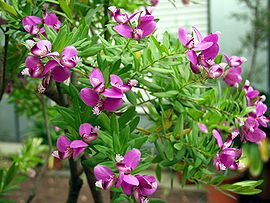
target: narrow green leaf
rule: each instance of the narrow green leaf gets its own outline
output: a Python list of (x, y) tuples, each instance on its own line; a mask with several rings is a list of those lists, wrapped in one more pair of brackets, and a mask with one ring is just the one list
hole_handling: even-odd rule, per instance
[(15, 17), (18, 17), (18, 14), (14, 8), (7, 3), (6, 3), (2, 0), (0, 0), (0, 8), (4, 11), (10, 14)]
[(59, 3), (61, 8), (67, 16), (68, 18), (72, 19), (72, 12), (69, 6), (70, 5), (68, 5), (66, 0), (58, 0)]

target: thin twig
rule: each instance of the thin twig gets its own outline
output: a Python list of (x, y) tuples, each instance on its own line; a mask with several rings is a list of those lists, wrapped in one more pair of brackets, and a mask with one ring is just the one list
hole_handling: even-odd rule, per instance
[[(3, 65), (0, 66), (0, 102), (4, 93), (5, 87), (6, 80), (5, 82), (6, 69), (8, 58), (8, 49), (9, 39), (9, 35), (5, 33), (5, 37), (4, 52), (3, 61)], [(6, 28), (6, 32), (7, 32), (9, 28)]]

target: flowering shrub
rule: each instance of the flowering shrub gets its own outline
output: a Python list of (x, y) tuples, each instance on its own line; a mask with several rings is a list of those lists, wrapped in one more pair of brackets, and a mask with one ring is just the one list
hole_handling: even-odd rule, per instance
[[(81, 184), (80, 174), (74, 166), (81, 162), (96, 202), (100, 202), (99, 189), (113, 191), (111, 199), (116, 202), (121, 201), (152, 202), (151, 196), (158, 189), (158, 182), (162, 181), (161, 172), (165, 167), (181, 173), (183, 186), (187, 180), (197, 184), (208, 184), (242, 194), (254, 194), (259, 192), (256, 181), (251, 181), (249, 185), (244, 182), (230, 187), (219, 186), (226, 176), (225, 170), (237, 170), (241, 165), (240, 159), (242, 154), (241, 143), (246, 142), (260, 143), (267, 136), (260, 126), (266, 127), (269, 120), (264, 115), (268, 107), (263, 103), (265, 98), (247, 82), (243, 85), (242, 79), (242, 64), (247, 60), (243, 57), (231, 56), (220, 54), (218, 40), (221, 32), (210, 33), (204, 37), (195, 26), (192, 32), (183, 27), (179, 28), (178, 32), (170, 34), (165, 31), (162, 42), (156, 38), (154, 32), (158, 22), (149, 9), (141, 10), (130, 13), (114, 6), (105, 1), (101, 13), (99, 4), (92, 3), (89, 7), (83, 3), (68, 4), (64, 1), (59, 1), (59, 7), (47, 7), (43, 12), (43, 17), (32, 10), (26, 12), (27, 5), (22, 4), (22, 11), (5, 3), (1, 3), (8, 14), (6, 26), (13, 30), (14, 41), (26, 47), (25, 62), (14, 68), (24, 76), (28, 83), (36, 85), (39, 93), (45, 95), (57, 104), (52, 107), (50, 125), (61, 129), (56, 144), (57, 150), (51, 154), (58, 159), (69, 159), (71, 170), (70, 198), (76, 201)], [(145, 175), (144, 170), (155, 166), (156, 176)], [(140, 123), (139, 109), (143, 111), (149, 123)], [(24, 29), (14, 29), (16, 23)], [(151, 1), (151, 5), (156, 5), (159, 1)], [(93, 175), (95, 179), (95, 188), (93, 188)], [(48, 10), (58, 9), (56, 13)], [(59, 12), (63, 17), (57, 16)]]

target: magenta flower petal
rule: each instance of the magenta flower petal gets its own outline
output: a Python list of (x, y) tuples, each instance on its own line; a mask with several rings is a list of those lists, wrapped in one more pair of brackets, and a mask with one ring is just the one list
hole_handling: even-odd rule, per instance
[(194, 46), (193, 50), (196, 51), (205, 50), (211, 47), (213, 44), (212, 42), (202, 42)]
[(74, 149), (73, 150), (73, 157), (74, 159), (78, 157), (85, 149), (85, 148), (89, 145), (81, 140), (75, 140), (70, 143), (70, 148)]
[(28, 67), (28, 72), (30, 76), (30, 77), (35, 78), (42, 78), (43, 74), (43, 68), (44, 70), (43, 64), (42, 64), (40, 59), (34, 56), (29, 56), (26, 58), (25, 65), (27, 69)]
[(153, 176), (146, 176), (136, 175), (136, 177), (139, 181), (139, 186), (141, 194), (142, 195), (147, 197), (150, 196), (155, 193), (158, 187), (158, 185), (155, 177)]
[(38, 33), (39, 31), (39, 27), (36, 25), (41, 24), (42, 24), (42, 19), (38, 17), (34, 16), (28, 16), (24, 18), (23, 17), (22, 23), (25, 30), (32, 35), (34, 35)]
[(256, 105), (256, 116), (261, 116), (266, 113), (267, 109), (267, 107), (264, 103), (260, 101), (260, 103), (259, 101)]
[(197, 28), (196, 27), (192, 27), (194, 32), (195, 32), (197, 38), (200, 43), (203, 39), (202, 35), (201, 34)]
[(240, 66), (238, 67), (233, 67), (227, 70), (225, 75), (224, 78), (224, 82), (228, 84), (230, 86), (235, 86), (237, 87), (242, 80), (242, 75), (241, 77), (242, 71), (242, 67)]
[(70, 73), (71, 74), (69, 69), (61, 66), (57, 66), (53, 68), (52, 71), (52, 79), (55, 80), (55, 81), (60, 83), (63, 82), (70, 77)]
[(62, 135), (57, 139), (57, 147), (60, 152), (64, 152), (70, 145), (71, 142), (69, 140), (66, 136)]
[(208, 130), (205, 124), (201, 123), (199, 123), (198, 126), (201, 132), (206, 133), (208, 133)]
[(48, 26), (53, 28), (57, 25), (58, 27), (59, 22), (61, 23), (58, 19), (58, 18), (55, 13), (51, 12), (52, 13), (45, 14), (44, 19), (44, 23)]
[(80, 95), (80, 96), (84, 103), (89, 106), (93, 106), (97, 105), (98, 101), (99, 101), (99, 97), (97, 93), (93, 90), (89, 88), (83, 88), (82, 90), (81, 88)]
[(217, 55), (219, 52), (219, 45), (217, 44), (213, 44), (211, 47), (205, 50), (202, 50), (202, 54), (204, 55), (205, 60), (209, 60), (210, 59), (214, 60)]
[(211, 34), (210, 34), (203, 38), (202, 42), (208, 42), (217, 43), (218, 41), (218, 34), (213, 33)]
[(186, 55), (189, 60), (192, 64), (197, 65), (198, 63), (198, 61), (197, 57), (198, 59), (196, 52), (192, 50), (188, 50), (190, 51), (187, 51)]
[(107, 98), (114, 98), (121, 99), (123, 96), (123, 91), (122, 93), (121, 89), (115, 88), (111, 88), (109, 89), (105, 89), (105, 91), (101, 94)]
[(114, 74), (111, 74), (110, 77), (110, 81), (111, 85), (118, 85), (116, 84), (120, 85), (123, 85), (122, 79), (118, 76)]
[(56, 62), (58, 61), (52, 60), (51, 60), (47, 62), (44, 68), (43, 74), (45, 75), (46, 74), (50, 71), (57, 66), (58, 66), (60, 65)]
[(46, 40), (41, 40), (35, 44), (31, 49), (31, 53), (34, 55), (42, 57), (46, 56), (51, 50), (52, 46), (50, 41)]
[(90, 74), (90, 83), (94, 88), (98, 87), (102, 85), (104, 86), (104, 79), (101, 71), (97, 68), (96, 68), (92, 70)]
[(141, 29), (143, 31), (142, 36), (143, 38), (148, 36), (153, 33), (156, 28), (156, 22), (152, 20), (149, 20), (145, 21), (141, 21), (141, 22), (137, 28), (137, 29)]
[(223, 146), (223, 142), (221, 137), (218, 131), (214, 129), (213, 128), (212, 133), (213, 135), (216, 139), (219, 147), (221, 148)]
[(85, 149), (85, 147), (81, 147), (83, 148), (74, 148), (73, 151), (72, 158), (74, 159), (78, 157)]
[(126, 195), (131, 195), (132, 193), (132, 191), (134, 187), (134, 185), (129, 184), (125, 182), (122, 182), (121, 186), (123, 191)]
[(123, 105), (123, 101), (122, 98), (106, 98), (103, 103), (104, 107), (104, 109), (105, 109), (110, 112), (117, 110), (117, 109)]
[(133, 32), (132, 28), (125, 24), (119, 24), (115, 26), (114, 27), (113, 29), (119, 34), (124, 37), (129, 38), (133, 38)]
[(82, 123), (84, 124), (81, 124), (79, 128), (79, 132), (80, 136), (84, 135), (85, 134), (90, 134), (92, 129), (93, 129), (93, 126), (91, 124), (87, 123)]
[(61, 57), (60, 63), (64, 66), (70, 68), (72, 68), (76, 66), (78, 62), (78, 53), (77, 49), (73, 46), (68, 46), (64, 48), (62, 52)]
[(99, 165), (98, 165), (94, 167), (94, 174), (97, 180), (104, 180), (114, 175), (113, 171), (109, 168), (105, 166)]
[(139, 185), (139, 181), (138, 180), (135, 176), (128, 174), (129, 175), (124, 175), (123, 180), (123, 182), (125, 182), (129, 184), (134, 186), (138, 186)]
[(141, 158), (141, 154), (140, 150), (136, 149), (133, 149), (131, 150), (126, 153), (122, 162), (123, 163), (128, 167), (130, 167), (134, 170), (136, 168), (139, 163)]
[(184, 27), (180, 27), (178, 31), (178, 37), (181, 43), (185, 46), (186, 46), (186, 45), (189, 41), (188, 35), (189, 36), (191, 37), (191, 35)]

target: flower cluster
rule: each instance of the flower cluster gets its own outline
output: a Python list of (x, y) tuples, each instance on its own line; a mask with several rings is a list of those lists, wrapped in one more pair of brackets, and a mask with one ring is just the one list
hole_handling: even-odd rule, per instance
[(246, 81), (246, 82), (243, 88), (246, 93), (245, 95), (248, 103), (248, 106), (252, 106), (255, 107), (255, 112), (252, 112), (247, 115), (244, 119), (244, 124), (242, 128), (242, 140), (247, 141), (258, 143), (260, 143), (264, 138), (265, 140), (266, 136), (265, 132), (260, 129), (259, 128), (260, 125), (264, 127), (267, 127), (267, 123), (270, 122), (270, 118), (265, 117), (264, 114), (265, 114), (267, 110), (267, 106), (263, 103), (265, 100), (265, 96), (260, 96), (259, 98), (260, 93), (258, 90), (254, 90), (252, 86), (251, 87), (249, 81)]
[[(114, 19), (118, 24), (119, 25), (114, 26), (114, 29), (117, 33), (126, 38), (130, 38), (130, 39), (134, 38), (137, 40), (139, 40), (148, 36), (152, 33), (153, 33), (156, 27), (156, 23), (154, 20), (154, 16), (146, 9), (144, 15), (142, 11), (141, 12), (137, 12), (131, 15), (129, 15), (126, 13), (121, 14), (120, 8), (110, 7), (111, 12)], [(136, 20), (136, 25), (134, 28), (132, 20)]]
[(215, 166), (217, 170), (225, 170), (229, 168), (230, 169), (235, 170), (238, 168), (239, 162), (239, 158), (241, 157), (242, 153), (242, 149), (232, 148), (230, 147), (234, 138), (239, 134), (239, 132), (236, 128), (231, 134), (229, 134), (227, 141), (223, 143), (222, 139), (219, 132), (215, 129), (213, 129), (212, 134), (213, 132), (213, 135), (216, 139), (220, 150), (216, 155), (213, 161), (214, 165)]
[(90, 74), (90, 84), (92, 85), (93, 89), (89, 88), (85, 88), (81, 89), (80, 94), (81, 98), (86, 105), (94, 107), (93, 109), (93, 113), (97, 115), (99, 115), (102, 110), (113, 111), (114, 111), (120, 107), (123, 103), (123, 93), (130, 91), (132, 87), (136, 85), (138, 81), (134, 80), (129, 80), (127, 83), (123, 84), (123, 82), (120, 77), (114, 74), (110, 75), (110, 83), (112, 87), (110, 88), (106, 88), (104, 79), (101, 71), (97, 68), (94, 68)]
[(88, 145), (91, 142), (97, 139), (99, 127), (94, 127), (90, 124), (89, 123), (85, 123), (80, 125), (79, 132), (80, 135), (82, 140), (74, 140), (71, 142), (66, 136), (62, 135), (57, 139), (57, 146), (58, 150), (53, 152), (52, 155), (57, 158), (63, 160), (69, 158), (71, 155), (73, 159), (74, 159), (78, 157), (85, 149)]
[(135, 199), (140, 203), (144, 203), (149, 202), (147, 198), (153, 194), (156, 190), (158, 186), (155, 177), (151, 176), (143, 176), (139, 174), (132, 175), (132, 171), (137, 167), (139, 163), (141, 158), (141, 152), (137, 149), (132, 149), (126, 153), (124, 157), (117, 155), (116, 158), (116, 167), (119, 172), (119, 176), (117, 177), (110, 168), (101, 165), (97, 165), (94, 169), (94, 174), (97, 180), (96, 186), (102, 189), (106, 190), (113, 186), (117, 187), (121, 187), (123, 191), (126, 195), (134, 195)]
[[(27, 43), (30, 49), (31, 55), (26, 58), (25, 64), (26, 68), (21, 71), (22, 75), (27, 75), (33, 78), (38, 78), (43, 79), (42, 83), (39, 87), (39, 92), (44, 92), (48, 86), (51, 79), (57, 82), (63, 82), (70, 77), (70, 69), (76, 66), (79, 61), (78, 54), (76, 48), (72, 46), (68, 46), (63, 49), (61, 55), (57, 52), (51, 52), (52, 46), (51, 42), (47, 40), (39, 40), (37, 43), (33, 40), (27, 40)], [(60, 60), (56, 57), (60, 55)], [(46, 58), (50, 56), (50, 59)]]
[[(209, 78), (218, 78), (224, 75), (224, 80), (228, 85), (237, 87), (242, 80), (241, 73), (242, 75), (242, 68), (241, 64), (247, 60), (243, 57), (232, 56), (230, 57), (224, 54), (227, 63), (223, 63), (217, 64), (214, 61), (219, 52), (218, 37), (221, 32), (212, 33), (204, 37), (202, 35), (197, 28), (193, 27), (193, 34), (189, 33), (184, 27), (180, 27), (178, 31), (178, 36), (180, 41), (184, 47), (188, 49), (186, 53), (187, 57), (190, 62), (190, 67), (192, 71), (196, 74), (201, 73), (202, 69), (206, 72)], [(195, 43), (195, 39), (192, 35), (196, 35), (197, 43)], [(229, 69), (225, 70), (228, 65)]]
[(41, 34), (46, 37), (45, 29), (44, 28), (44, 24), (52, 28), (56, 31), (57, 31), (60, 29), (61, 25), (61, 23), (55, 13), (52, 12), (48, 13), (47, 14), (46, 9), (43, 14), (43, 18), (42, 18), (35, 16), (27, 16), (22, 20), (22, 24), (26, 32), (30, 33), (32, 35), (36, 35), (38, 38), (40, 33)]

